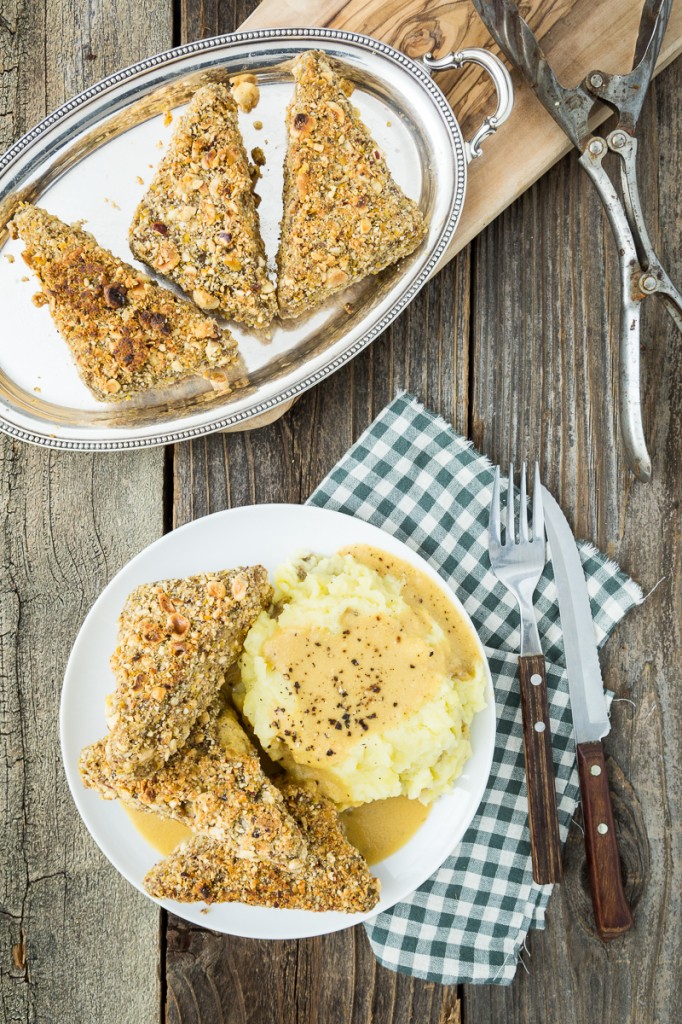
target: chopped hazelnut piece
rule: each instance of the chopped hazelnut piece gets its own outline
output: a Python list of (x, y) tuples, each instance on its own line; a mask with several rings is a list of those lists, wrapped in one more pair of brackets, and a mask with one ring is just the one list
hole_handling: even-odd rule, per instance
[(346, 120), (346, 116), (341, 106), (337, 102), (329, 100), (327, 106), (332, 112), (333, 116), (337, 123), (341, 124)]
[(126, 304), (127, 289), (122, 285), (109, 285), (104, 287), (104, 300), (107, 306), (111, 308), (120, 308)]
[(330, 287), (335, 288), (345, 285), (348, 280), (348, 275), (342, 270), (338, 268), (334, 268), (326, 274), (326, 281)]
[(299, 194), (303, 199), (308, 192), (310, 184), (310, 179), (307, 172), (301, 171), (296, 175), (296, 185)]
[[(206, 588), (207, 592), (211, 597), (218, 598), (224, 598), (227, 592), (224, 583), (218, 580), (210, 580)], [(207, 716), (203, 724), (205, 724), (208, 720)]]
[(156, 269), (162, 273), (166, 273), (176, 267), (180, 262), (180, 254), (176, 248), (170, 243), (165, 243), (160, 246), (155, 264)]
[(292, 131), (299, 136), (308, 135), (310, 134), (315, 126), (315, 121), (311, 116), (304, 112), (299, 112), (295, 114), (293, 121)]
[(212, 295), (203, 288), (198, 288), (193, 291), (192, 296), (193, 300), (201, 309), (210, 310), (218, 308), (220, 303), (218, 298)]
[(253, 82), (242, 80), (233, 85), (232, 94), (240, 110), (247, 113), (254, 109), (258, 103), (260, 98), (260, 94), (258, 86)]
[(146, 282), (139, 282), (134, 286), (130, 289), (129, 294), (131, 298), (137, 301), (141, 299), (145, 296), (147, 289)]
[(188, 619), (184, 616), (178, 613), (174, 613), (171, 617), (171, 625), (173, 633), (178, 636), (183, 636), (188, 631), (190, 624)]

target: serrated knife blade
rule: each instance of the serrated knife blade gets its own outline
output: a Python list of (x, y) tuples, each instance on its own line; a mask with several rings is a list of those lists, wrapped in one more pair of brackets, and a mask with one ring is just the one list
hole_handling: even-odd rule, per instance
[(571, 529), (559, 505), (543, 486), (543, 506), (545, 510), (546, 530), (550, 546), (560, 612), (572, 712), (576, 744), (602, 739), (610, 731), (610, 727), (586, 581), (578, 549)]
[(586, 581), (578, 549), (572, 532), (558, 504), (544, 486), (542, 492), (546, 531), (549, 541), (559, 604), (574, 730), (583, 814), (586, 855), (597, 932), (603, 941), (616, 939), (632, 927), (632, 917), (624, 892), (604, 749), (601, 740), (610, 730)]

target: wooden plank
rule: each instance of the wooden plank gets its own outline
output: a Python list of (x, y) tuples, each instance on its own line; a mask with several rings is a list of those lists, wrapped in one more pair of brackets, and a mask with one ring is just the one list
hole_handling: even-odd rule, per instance
[[(159, 1014), (158, 911), (110, 867), (78, 819), (61, 767), (58, 720), (61, 683), (68, 653), (82, 619), (108, 579), (134, 554), (162, 532), (163, 453), (157, 452), (91, 456), (46, 452), (0, 437), (0, 484), (3, 501), (0, 513), (0, 674), (2, 681), (0, 708), (0, 859), (2, 878), (0, 902), (0, 1013), (4, 1021), (97, 1022), (101, 1024), (150, 1024)], [(88, 3), (5, 0), (0, 17), (0, 145), (3, 149), (47, 112), (92, 81), (171, 43), (170, 3), (152, 0), (143, 6), (132, 0), (118, 0), (115, 20), (104, 0)]]
[(429, 283), (397, 321), (358, 358), (310, 392), (306, 393), (282, 419), (260, 430), (238, 434), (218, 434), (175, 446), (173, 494), (173, 528), (224, 508), (264, 502), (303, 502), (332, 466), (401, 387), (412, 391), (466, 435), (469, 431), (468, 410), (469, 366), (468, 349), (469, 323), (469, 257), (467, 251)]
[[(468, 426), (469, 257), (465, 252), (422, 291), (412, 306), (371, 348), (325, 383), (306, 395), (280, 420), (258, 431), (210, 437), (177, 446), (175, 451), (173, 526), (221, 509), (257, 502), (302, 502), (399, 387), (408, 387), (466, 433)], [(454, 1024), (460, 1020), (457, 989), (428, 985), (378, 967), (362, 928), (308, 941), (269, 943), (219, 936), (171, 917), (167, 934), (166, 972), (168, 1024), (257, 1022), (341, 1024)], [(183, 30), (210, 34), (230, 28), (235, 20), (219, 3), (206, 0), (199, 6), (185, 3), (187, 17)]]
[[(466, 252), (428, 285), (397, 323), (350, 365), (306, 395), (280, 420), (262, 430), (231, 435), (218, 435), (176, 446), (174, 474), (174, 527), (219, 509), (258, 502), (302, 502), (399, 388), (409, 388), (466, 434), (469, 362), (467, 358), (469, 274)], [(218, 936), (171, 917), (166, 952), (167, 1024), (212, 1024), (216, 1021), (291, 1024), (316, 1020), (328, 1024), (407, 1024), (412, 1021), (457, 1024), (459, 1013), (456, 989), (434, 986), (389, 972), (376, 964), (362, 928), (316, 940), (270, 943)]]
[(187, 925), (173, 918), (169, 924), (167, 954), (170, 966), (166, 1021), (170, 1024), (202, 1022), (210, 1024), (302, 1024), (315, 1021), (326, 1024), (461, 1024), (456, 989), (418, 982), (380, 967), (371, 953), (363, 930), (358, 928), (308, 940), (271, 943), (265, 941), (220, 939), (213, 933)]
[(280, 0), (272, 11), (267, 12), (270, 21), (259, 22), (258, 10), (253, 0), (231, 0), (226, 5), (220, 0), (180, 0), (181, 13), (180, 22), (183, 40), (192, 40), (253, 27), (283, 27), (303, 25), (324, 25), (344, 7), (344, 0), (316, 0), (313, 11), (297, 0)]
[[(464, 998), (467, 1020), (519, 1022), (671, 1022), (679, 1020), (679, 993), (682, 989), (682, 855), (679, 822), (682, 811), (682, 787), (676, 761), (682, 738), (678, 691), (682, 648), (682, 542), (680, 437), (682, 433), (682, 351), (679, 335), (659, 304), (650, 305), (645, 330), (645, 422), (655, 467), (651, 485), (636, 484), (624, 468), (619, 437), (617, 394), (617, 345), (620, 296), (614, 244), (597, 197), (573, 160), (568, 158), (499, 219), (476, 243), (474, 266), (473, 436), (476, 444), (497, 461), (539, 453), (546, 482), (561, 501), (578, 535), (593, 540), (622, 564), (652, 595), (619, 627), (602, 658), (606, 685), (635, 704), (615, 703), (606, 746), (627, 891), (634, 909), (635, 925), (627, 937), (604, 947), (595, 934), (588, 891), (583, 843), (578, 828), (572, 829), (565, 853), (565, 881), (550, 901), (547, 932), (530, 934), (526, 965), (510, 988), (466, 988)], [(642, 122), (641, 178), (653, 238), (674, 280), (682, 278), (682, 244), (679, 228), (679, 188), (682, 166), (678, 135), (682, 104), (682, 65), (678, 62), (662, 74), (647, 102)]]
[[(374, 36), (417, 58), (432, 50), (438, 57), (466, 46), (485, 46), (499, 53), (470, 2), (459, 0), (430, 5), (420, 0), (388, 2), (384, 0), (328, 0), (323, 4), (313, 0), (264, 0), (241, 27), (331, 26)], [(509, 121), (494, 138), (485, 141), (484, 157), (470, 166), (465, 207), (456, 236), (446, 258), (451, 258), (570, 149), (570, 143), (518, 74), (514, 72), (515, 108)], [(522, 7), (559, 78), (570, 86), (594, 68), (621, 73), (631, 65), (642, 5), (641, 0), (611, 0), (597, 4), (592, 0), (533, 0)], [(485, 111), (493, 110), (492, 87), (489, 78), (473, 67), (463, 72), (450, 72), (436, 76), (468, 136), (480, 122)], [(674, 6), (658, 64), (661, 69), (682, 51), (682, 3)]]
[[(608, 227), (574, 160), (568, 160), (485, 234), (476, 250), (477, 322), (471, 426), (476, 442), (495, 457), (542, 450), (547, 481), (561, 497), (581, 535), (593, 537), (649, 585), (679, 563), (679, 512), (675, 503), (674, 441), (680, 426), (679, 388), (670, 394), (672, 371), (680, 372), (673, 337), (668, 329), (669, 357), (654, 366), (647, 409), (656, 412), (665, 460), (652, 490), (635, 487), (625, 475), (618, 454), (618, 425), (613, 411), (618, 298), (614, 274), (602, 271), (613, 250)], [(665, 905), (680, 889), (670, 863), (678, 853), (668, 822), (679, 815), (679, 787), (673, 786), (657, 801), (667, 779), (662, 745), (675, 750), (674, 717), (661, 715), (651, 697), (659, 675), (672, 686), (679, 657), (679, 625), (662, 650), (652, 650), (660, 622), (680, 624), (679, 586), (669, 577), (644, 608), (623, 627), (606, 656), (608, 684), (640, 701), (631, 723), (627, 705), (616, 705), (608, 748), (616, 758), (610, 766), (627, 870), (627, 887), (637, 913), (636, 928), (625, 947), (602, 948), (591, 929), (591, 909), (581, 868), (584, 858), (580, 833), (573, 831), (566, 852), (568, 882), (551, 906), (548, 932), (530, 937), (531, 977), (521, 972), (512, 989), (466, 989), (465, 1008), (471, 1020), (588, 1020), (597, 1005), (607, 1020), (633, 1019), (629, 999), (634, 989), (639, 1020), (673, 1020), (672, 998), (680, 982), (671, 973), (680, 960), (673, 922), (680, 917), (676, 901), (665, 916)], [(182, 446), (177, 453), (175, 514), (178, 522), (235, 502), (301, 499), (382, 403), (390, 362), (380, 341), (367, 355), (310, 395), (283, 421), (258, 434)], [(222, 1019), (244, 1020), (247, 1006), (254, 1019), (305, 1019), (336, 1020), (324, 1004), (290, 993), (291, 981), (299, 976), (311, 985), (311, 944), (283, 944), (279, 953), (238, 940), (216, 940), (179, 923), (172, 928), (169, 946), (169, 1020)], [(664, 163), (668, 209), (680, 171), (667, 141)], [(548, 253), (587, 252), (582, 273), (548, 260)], [(676, 81), (664, 90), (666, 125), (678, 124)], [(382, 1022), (390, 1011), (390, 986), (373, 996), (374, 1020)], [(203, 1013), (190, 1006), (190, 996), (220, 990), (221, 1000)], [(659, 522), (659, 508), (671, 528), (664, 537), (652, 528), (642, 548), (639, 524)], [(679, 240), (673, 237), (675, 218), (669, 214), (665, 253), (675, 245), (679, 273)], [(657, 863), (646, 888), (650, 859), (644, 826), (656, 847)], [(328, 963), (349, 970), (334, 946), (326, 950)], [(637, 781), (637, 792), (651, 795), (645, 813), (626, 776)], [(634, 743), (656, 753), (642, 760), (633, 754)], [(461, 429), (467, 430), (466, 404), (456, 417)], [(663, 149), (653, 133), (652, 165)], [(288, 6), (282, 23), (302, 22)], [(605, 312), (601, 289), (609, 283), (609, 307)], [(514, 276), (500, 275), (500, 267), (514, 267)]]

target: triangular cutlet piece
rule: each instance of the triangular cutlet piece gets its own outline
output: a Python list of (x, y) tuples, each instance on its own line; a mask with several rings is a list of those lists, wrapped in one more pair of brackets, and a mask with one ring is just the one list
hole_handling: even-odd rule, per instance
[(201, 836), (194, 837), (177, 848), (169, 858), (156, 865), (145, 877), (145, 886), (150, 895), (182, 902), (239, 902), (256, 906), (317, 911), (365, 912), (375, 908), (379, 898), (380, 883), (371, 874), (362, 856), (346, 839), (340, 827), (338, 815), (331, 802), (291, 783), (285, 783), (282, 788), (286, 806), (303, 833), (309, 853), (285, 867), (268, 859), (245, 860), (236, 856), (232, 847)]
[(207, 722), (195, 726), (185, 747), (162, 767), (143, 780), (120, 774), (110, 764), (106, 756), (106, 741), (102, 740), (84, 749), (79, 762), (81, 777), (86, 786), (95, 790), (105, 799), (119, 799), (129, 807), (152, 812), (183, 823), (197, 833), (231, 844), (236, 856), (250, 858), (269, 857), (285, 864), (306, 854), (306, 847), (302, 833), (287, 811), (281, 793), (264, 775), (258, 755), (231, 708), (225, 708), (216, 713), (206, 712), (200, 717)]
[(416, 203), (407, 198), (392, 178), (385, 160), (342, 89), (342, 83), (325, 54), (313, 50), (296, 58), (292, 69), (296, 84), (294, 95), (287, 112), (288, 147), (284, 181), (284, 209), (278, 258), (278, 302), (281, 316), (294, 318), (322, 303), (332, 295), (391, 264), (413, 251), (427, 233), (424, 218)]
[(118, 644), (110, 660), (117, 683), (115, 691), (108, 699), (107, 718), (110, 730), (105, 754), (112, 767), (121, 775), (148, 777), (183, 747), (202, 713), (215, 703), (227, 671), (240, 655), (245, 635), (261, 610), (268, 606), (273, 592), (264, 566), (235, 569), (141, 585), (129, 595), (119, 619)]
[(257, 328), (267, 327), (277, 311), (274, 285), (267, 278), (265, 256), (249, 164), (238, 125), (237, 108), (227, 85), (214, 84), (201, 87), (191, 100), (146, 195), (138, 206), (130, 230), (130, 245), (134, 255), (181, 286), (201, 309), (221, 312), (224, 316)]
[(230, 333), (190, 304), (149, 279), (143, 272), (130, 266), (99, 245), (93, 236), (78, 225), (67, 225), (41, 208), (25, 205), (14, 217), (13, 228), (27, 245), (22, 257), (37, 275), (55, 323), (70, 349), (82, 379), (97, 398), (107, 401), (125, 398), (135, 393), (167, 386), (194, 375), (228, 366), (237, 359), (237, 345)]

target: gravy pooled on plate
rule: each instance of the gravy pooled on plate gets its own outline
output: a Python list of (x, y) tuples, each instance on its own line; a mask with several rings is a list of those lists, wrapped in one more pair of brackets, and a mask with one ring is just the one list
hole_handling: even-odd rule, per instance
[[(429, 807), (419, 802), (401, 796), (348, 809), (342, 814), (341, 823), (348, 840), (357, 848), (370, 866), (375, 865), (397, 851), (410, 840), (429, 815)], [(185, 824), (162, 817), (158, 814), (123, 806), (135, 828), (150, 845), (164, 856), (168, 856), (180, 843), (190, 839), (193, 833)]]

